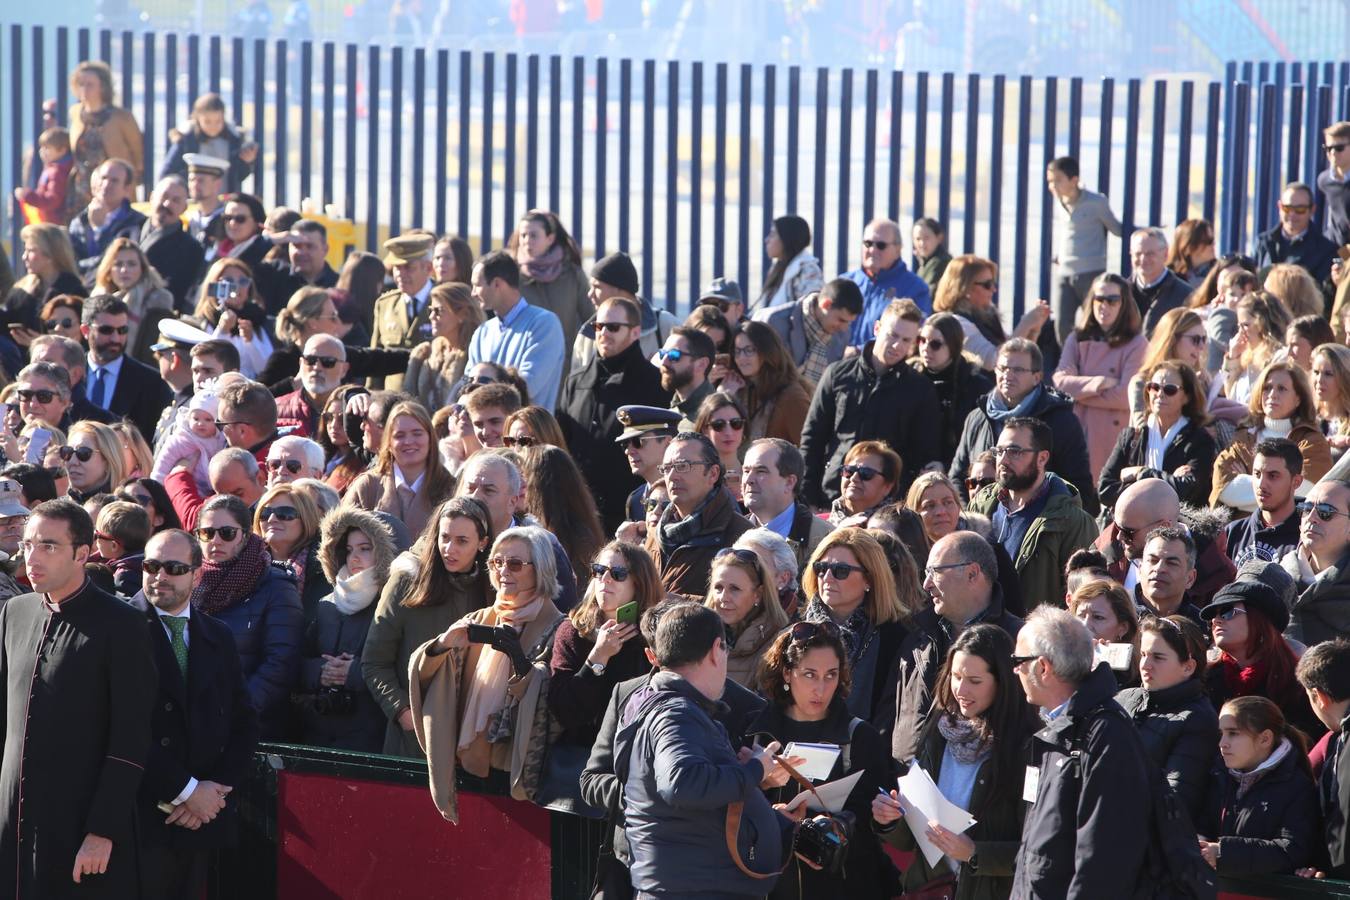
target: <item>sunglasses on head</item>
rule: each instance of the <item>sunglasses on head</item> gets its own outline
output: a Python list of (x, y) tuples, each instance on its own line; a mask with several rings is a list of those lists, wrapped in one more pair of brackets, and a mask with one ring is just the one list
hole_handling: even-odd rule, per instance
[(1308, 501), (1300, 501), (1295, 504), (1295, 509), (1300, 515), (1305, 516), (1311, 512), (1316, 514), (1321, 521), (1328, 522), (1337, 516), (1345, 516), (1350, 515), (1339, 510), (1332, 504), (1324, 502), (1314, 504)]
[(101, 336), (110, 336), (114, 334), (124, 336), (129, 333), (129, 325), (114, 326), (104, 324), (96, 326), (94, 330)]
[(193, 567), (187, 563), (170, 560), (163, 561), (148, 558), (143, 560), (142, 565), (143, 572), (150, 575), (157, 575), (161, 570), (174, 577), (181, 576), (193, 571)]
[(518, 573), (527, 565), (533, 565), (532, 562), (515, 557), (505, 558), (498, 556), (490, 558), (487, 562), (490, 567), (500, 572), (504, 569), (513, 573)]
[(734, 417), (729, 419), (714, 419), (709, 422), (709, 426), (714, 431), (720, 433), (724, 431), (728, 427), (735, 431), (739, 431), (743, 429), (745, 421), (742, 417)]
[(841, 581), (848, 579), (853, 572), (861, 572), (865, 571), (863, 567), (842, 562), (830, 562), (821, 560), (812, 563), (812, 570), (817, 579), (824, 579), (827, 574), (832, 575), (836, 580)]
[(337, 365), (340, 360), (336, 357), (323, 355), (324, 356), (311, 354), (302, 356), (303, 361), (311, 367), (321, 366), (326, 369), (332, 369)]
[(60, 319), (47, 320), (43, 324), (43, 328), (44, 332), (49, 334), (61, 330), (73, 328), (75, 324), (73, 320), (64, 318)]
[(623, 329), (634, 327), (626, 322), (596, 322), (595, 327), (597, 331), (603, 330), (611, 334), (616, 334)]
[(40, 404), (47, 404), (53, 402), (58, 395), (56, 391), (44, 389), (31, 390), (25, 389), (19, 389), (15, 391), (21, 401), (30, 402), (35, 400)]
[(299, 514), (296, 508), (292, 506), (265, 506), (260, 509), (259, 514), (259, 520), (264, 522), (274, 518), (283, 522), (287, 522), (294, 521), (299, 518)]
[(541, 442), (533, 436), (525, 435), (520, 436), (506, 436), (502, 438), (504, 445), (509, 448), (515, 447), (526, 448), (541, 445)]
[(811, 622), (800, 621), (792, 625), (790, 632), (790, 641), (799, 643), (808, 641), (822, 634), (832, 638), (837, 638), (841, 635), (837, 625), (831, 621)]
[(273, 472), (279, 472), (284, 468), (291, 474), (298, 474), (304, 464), (299, 460), (293, 459), (267, 459), (267, 467)]
[(1166, 397), (1175, 397), (1181, 390), (1181, 386), (1174, 384), (1169, 384), (1150, 382), (1145, 385), (1148, 392), (1154, 392), (1161, 391)]
[(869, 482), (874, 478), (881, 474), (880, 471), (870, 466), (865, 465), (845, 464), (841, 469), (842, 476), (846, 478), (851, 477), (855, 477), (864, 482)]
[(753, 551), (744, 548), (726, 547), (718, 551), (714, 556), (714, 560), (730, 556), (750, 567), (755, 574), (757, 582), (759, 581), (759, 569), (760, 561), (758, 555)]
[(224, 541), (229, 542), (235, 540), (238, 536), (241, 530), (238, 526), (230, 526), (208, 527), (203, 526), (196, 529), (196, 533), (199, 539), (203, 541), (209, 541), (213, 539), (218, 535)]
[(594, 578), (598, 580), (602, 578), (607, 574), (611, 577), (614, 582), (625, 582), (629, 576), (631, 570), (627, 567), (621, 565), (609, 566), (597, 563), (592, 563), (591, 570)]
[(93, 447), (73, 447), (65, 444), (58, 449), (58, 455), (62, 461), (67, 462), (74, 458), (82, 462), (88, 462), (92, 457), (96, 451)]

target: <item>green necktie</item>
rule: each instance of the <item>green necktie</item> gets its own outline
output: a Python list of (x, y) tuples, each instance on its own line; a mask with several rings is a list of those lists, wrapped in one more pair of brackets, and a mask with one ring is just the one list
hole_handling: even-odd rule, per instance
[(169, 630), (171, 637), (171, 646), (182, 675), (186, 680), (188, 664), (188, 649), (184, 637), (184, 633), (189, 621), (187, 617), (167, 616), (162, 616), (161, 621)]

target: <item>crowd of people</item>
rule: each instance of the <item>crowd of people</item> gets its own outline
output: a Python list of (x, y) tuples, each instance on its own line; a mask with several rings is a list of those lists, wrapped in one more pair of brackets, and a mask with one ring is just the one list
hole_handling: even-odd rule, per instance
[[(434, 804), (455, 823), (462, 777), (578, 817), (600, 842), (598, 895), (653, 897), (1131, 896), (1136, 883), (1213, 889), (1213, 873), (1346, 876), (1350, 690), (1350, 251), (1350, 121), (1326, 129), (1327, 170), (1315, 189), (1290, 183), (1253, 256), (1217, 255), (1212, 225), (1199, 219), (1130, 233), (1131, 271), (1106, 272), (1106, 235), (1122, 233), (1106, 198), (1082, 187), (1074, 159), (1055, 159), (1045, 176), (1058, 208), (1055, 295), (1006, 328), (997, 303), (998, 261), (947, 252), (942, 222), (915, 221), (909, 263), (897, 222), (867, 223), (856, 268), (826, 281), (802, 217), (778, 217), (764, 241), (772, 266), (757, 293), (719, 276), (680, 318), (645, 298), (633, 259), (616, 251), (590, 265), (556, 213), (528, 210), (502, 247), (477, 256), (463, 239), (413, 229), (331, 268), (325, 226), (243, 192), (257, 150), (231, 129), (218, 96), (203, 96), (167, 156), (145, 215), (134, 208), (141, 133), (114, 100), (104, 65), (79, 66), (71, 129), (44, 133), (40, 185), (17, 198), (44, 211), (23, 233), (23, 275), (3, 293), (0, 638), (7, 714), (0, 777), (0, 880), (27, 896), (91, 878), (113, 897), (196, 897), (209, 851), (233, 841), (237, 785), (259, 740), (426, 759)], [(966, 832), (917, 819), (896, 778), (919, 769), (976, 822)], [(815, 789), (846, 777), (853, 785), (831, 806)]]

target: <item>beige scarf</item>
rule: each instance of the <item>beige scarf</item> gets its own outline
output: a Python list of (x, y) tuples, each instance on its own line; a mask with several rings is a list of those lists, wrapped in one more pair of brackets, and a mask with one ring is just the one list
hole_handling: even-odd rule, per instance
[[(469, 747), (478, 735), (485, 731), (490, 717), (504, 708), (506, 704), (508, 684), (513, 674), (509, 656), (484, 645), (480, 650), (468, 689), (462, 717), (458, 743), (460, 749)], [(493, 613), (497, 625), (509, 625), (519, 633), (523, 632), (525, 625), (534, 620), (542, 608), (545, 598), (536, 596), (523, 606), (504, 608), (499, 604), (494, 606)]]

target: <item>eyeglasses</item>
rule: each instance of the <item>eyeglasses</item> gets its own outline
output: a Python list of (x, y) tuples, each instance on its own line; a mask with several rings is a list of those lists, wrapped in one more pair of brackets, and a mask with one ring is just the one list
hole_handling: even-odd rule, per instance
[(326, 369), (332, 369), (341, 361), (337, 357), (314, 355), (302, 355), (302, 360), (311, 367), (321, 366)]
[(96, 326), (94, 330), (101, 336), (110, 336), (114, 334), (125, 336), (129, 333), (129, 325), (115, 326), (105, 324)]
[(1303, 215), (1309, 213), (1311, 209), (1311, 205), (1307, 204), (1287, 204), (1281, 203), (1279, 206), (1282, 212), (1298, 215)]
[(972, 286), (976, 286), (986, 290), (994, 290), (997, 282), (992, 279), (977, 281), (971, 282)]
[(63, 462), (69, 462), (73, 457), (81, 462), (88, 462), (97, 451), (93, 448), (89, 447), (72, 447), (68, 445), (63, 445), (58, 450), (58, 455)]
[(1031, 450), (1027, 448), (1016, 445), (1009, 445), (1003, 446), (997, 445), (992, 447), (990, 452), (994, 455), (995, 459), (1001, 459), (1005, 457), (1017, 457)]
[(279, 472), (284, 468), (291, 474), (298, 474), (303, 466), (303, 464), (300, 460), (292, 459), (268, 459), (266, 463), (269, 470), (273, 472)]
[(1189, 334), (1187, 335), (1181, 335), (1182, 339), (1186, 340), (1196, 347), (1201, 347), (1207, 343), (1207, 336), (1203, 334)]
[(994, 483), (995, 479), (991, 477), (984, 477), (982, 478), (969, 478), (965, 479), (965, 484), (968, 491), (973, 492), (978, 490), (990, 484)]
[(677, 349), (662, 349), (657, 351), (658, 357), (663, 361), (678, 362), (686, 356), (693, 360), (701, 357), (690, 351), (684, 351)]
[(1094, 294), (1092, 298), (1093, 301), (1109, 305), (1113, 305), (1121, 303), (1123, 299), (1122, 295), (1116, 295)]
[(623, 329), (635, 327), (625, 322), (596, 322), (595, 327), (597, 331), (602, 330), (615, 335)]
[(625, 582), (629, 576), (630, 570), (628, 567), (620, 565), (616, 566), (608, 566), (597, 563), (592, 563), (591, 570), (594, 578), (598, 580), (608, 574), (614, 582)]
[(45, 555), (50, 556), (55, 554), (60, 547), (74, 546), (73, 545), (50, 541), (44, 541), (36, 542), (23, 540), (18, 543), (19, 548), (26, 557), (31, 557), (37, 555)]
[(214, 539), (218, 534), (221, 540), (228, 542), (234, 541), (242, 530), (237, 526), (203, 527), (196, 528), (197, 537), (202, 541), (209, 541)]
[(737, 358), (746, 359), (757, 355), (758, 351), (752, 346), (746, 346), (742, 347), (735, 347), (734, 354)]
[(64, 330), (74, 328), (75, 324), (73, 319), (60, 319), (48, 320), (43, 323), (43, 328), (44, 332), (49, 334), (60, 330)]
[(1034, 374), (1040, 370), (1025, 367), (1019, 367), (1009, 366), (1002, 364), (997, 364), (994, 369), (996, 374), (1008, 374), (1023, 375)]
[(652, 498), (648, 497), (643, 504), (644, 508), (649, 511), (658, 510), (663, 510), (670, 505), (669, 499)]
[(743, 548), (727, 547), (720, 550), (713, 556), (715, 560), (730, 556), (750, 567), (755, 574), (757, 583), (761, 582), (759, 571), (761, 565), (758, 555), (753, 551)]
[(798, 643), (806, 642), (821, 634), (834, 638), (840, 637), (840, 631), (837, 625), (831, 621), (811, 622), (802, 621), (793, 624), (790, 630), (790, 641)]
[(746, 420), (740, 417), (734, 417), (729, 419), (714, 419), (709, 422), (709, 426), (714, 432), (721, 433), (728, 427), (736, 431), (742, 431)]
[(1336, 144), (1323, 145), (1322, 149), (1324, 153), (1330, 154), (1334, 153), (1338, 153), (1344, 150), (1350, 143), (1338, 143)]
[(152, 576), (157, 575), (161, 571), (166, 572), (169, 576), (178, 577), (193, 571), (194, 567), (187, 563), (170, 560), (162, 561), (148, 558), (142, 561), (142, 571)]
[(1314, 504), (1308, 501), (1300, 501), (1295, 504), (1296, 511), (1301, 515), (1305, 516), (1314, 511), (1322, 522), (1328, 522), (1337, 516), (1350, 516), (1350, 514), (1342, 512), (1330, 503), (1323, 502)]
[(490, 558), (487, 562), (489, 566), (495, 570), (500, 572), (504, 569), (513, 573), (518, 573), (527, 565), (534, 565), (532, 562), (515, 557), (505, 558), (498, 556)]
[(869, 482), (876, 477), (881, 474), (879, 470), (867, 465), (846, 464), (841, 467), (841, 476), (847, 478), (856, 478), (863, 482)]
[(928, 341), (924, 342), (922, 346), (926, 347), (930, 351), (936, 351), (940, 350), (946, 346), (944, 341), (937, 339), (929, 339)]
[(249, 215), (222, 215), (221, 218), (225, 224), (239, 224), (251, 221), (252, 217)]
[(1149, 382), (1145, 387), (1147, 392), (1154, 392), (1161, 391), (1166, 397), (1175, 397), (1181, 390), (1181, 386), (1174, 384), (1167, 384), (1163, 383)]
[(248, 424), (242, 421), (229, 421), (217, 420), (215, 423), (216, 427), (221, 430), (225, 429), (226, 427), (243, 424)]
[(1027, 663), (1032, 662), (1040, 658), (1040, 655), (1017, 655), (1015, 654), (1010, 657), (1013, 670), (1018, 669)]
[(971, 565), (972, 561), (962, 561), (956, 563), (937, 565), (930, 565), (925, 567), (924, 572), (926, 578), (929, 579), (936, 577), (937, 573), (944, 570), (958, 568)]
[(260, 509), (259, 514), (259, 520), (265, 522), (273, 518), (283, 522), (290, 522), (299, 519), (299, 514), (296, 508), (292, 506), (265, 506)]
[(44, 389), (31, 390), (27, 389), (19, 389), (15, 391), (21, 402), (33, 402), (35, 399), (38, 404), (48, 404), (53, 402), (59, 394), (56, 391)]
[(884, 251), (891, 246), (891, 242), (865, 239), (862, 242), (863, 247), (870, 249), (880, 250)]
[(622, 446), (635, 450), (640, 450), (646, 441), (660, 439), (669, 435), (635, 435), (622, 442)]
[(507, 447), (511, 447), (528, 448), (542, 444), (537, 438), (527, 435), (520, 436), (506, 436), (502, 438), (503, 444)]
[(837, 582), (847, 580), (853, 572), (866, 572), (862, 566), (848, 564), (843, 562), (831, 562), (820, 560), (812, 563), (811, 568), (817, 579), (823, 580), (827, 575), (832, 575)]
[(1230, 621), (1236, 616), (1241, 615), (1245, 615), (1246, 609), (1235, 605), (1226, 608), (1216, 613), (1215, 618), (1225, 621)]
[(657, 470), (660, 475), (665, 476), (674, 473), (681, 474), (685, 474), (689, 472), (693, 466), (700, 466), (705, 469), (714, 464), (709, 462), (685, 460), (677, 460), (670, 463), (663, 463), (657, 466)]

